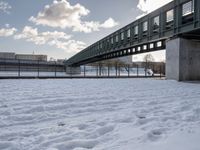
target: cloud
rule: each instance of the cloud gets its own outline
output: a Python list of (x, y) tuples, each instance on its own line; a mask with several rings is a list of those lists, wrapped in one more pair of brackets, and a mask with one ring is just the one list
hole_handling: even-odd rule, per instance
[(12, 8), (9, 4), (9, 3), (2, 1), (0, 1), (0, 12), (6, 13), (9, 14), (11, 12), (9, 10)]
[(22, 32), (21, 33), (14, 36), (14, 39), (18, 40), (21, 39), (25, 39), (26, 41), (35, 43), (37, 45), (42, 45), (47, 44), (50, 46), (54, 46), (60, 49), (62, 49), (66, 51), (67, 52), (75, 52), (79, 51), (84, 48), (85, 48), (86, 44), (82, 42), (73, 40), (70, 38), (73, 36), (67, 34), (63, 32), (53, 31), (55, 32), (48, 32), (50, 31), (44, 32), (38, 32), (38, 30), (37, 28), (33, 28), (29, 26), (25, 26)]
[(55, 40), (55, 39), (57, 40), (62, 39), (67, 40), (71, 38), (71, 35), (67, 35), (63, 32), (56, 32), (58, 31), (51, 32), (47, 31), (49, 32), (43, 32), (39, 33), (37, 28), (33, 28), (29, 26), (25, 26), (22, 32), (22, 33), (19, 34), (14, 36), (15, 39), (26, 39), (26, 41), (33, 42), (38, 45), (42, 45), (47, 43), (47, 42), (51, 40)]
[(15, 34), (17, 30), (16, 28), (4, 28), (0, 29), (0, 37), (6, 37), (11, 36)]
[(102, 24), (101, 23), (101, 27), (106, 28), (111, 28), (118, 25), (118, 23), (113, 20), (115, 19), (112, 18), (110, 18), (107, 20)]
[(78, 52), (86, 47), (86, 44), (85, 43), (81, 41), (71, 40), (65, 41), (53, 40), (48, 43), (50, 46), (56, 46), (58, 48), (66, 50), (68, 52)]
[(138, 8), (144, 12), (144, 13), (137, 17), (138, 18), (139, 18), (159, 8), (160, 7), (161, 7), (174, 0), (139, 0), (139, 2), (137, 6)]
[(72, 28), (73, 31), (76, 31), (88, 33), (95, 31), (99, 31), (101, 27), (102, 28), (110, 28), (114, 27), (119, 24), (113, 20), (115, 19), (110, 18), (107, 20), (102, 24), (98, 21), (82, 21), (82, 18), (90, 13), (90, 11), (79, 3), (73, 6), (66, 0), (54, 0), (54, 2), (50, 5), (46, 5), (43, 11), (39, 12), (37, 16), (37, 17), (30, 16), (29, 21), (33, 22), (37, 25), (41, 25), (45, 26), (61, 28), (63, 29), (68, 28)]

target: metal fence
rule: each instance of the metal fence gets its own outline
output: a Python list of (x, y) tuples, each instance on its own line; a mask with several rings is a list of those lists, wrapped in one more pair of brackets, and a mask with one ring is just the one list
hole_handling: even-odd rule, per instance
[(152, 64), (143, 63), (139, 65), (135, 64), (123, 65), (117, 64), (113, 65), (109, 64), (101, 64), (103, 63), (96, 65), (91, 65), (81, 66), (80, 73), (78, 74), (73, 74), (70, 76), (74, 76), (93, 77), (133, 77), (165, 77), (165, 65), (164, 63), (158, 64), (150, 63)]
[(1, 79), (12, 78), (102, 78), (126, 78), (131, 77), (129, 78), (136, 77), (164, 77), (165, 75), (165, 64), (145, 63), (143, 63), (139, 65), (133, 64), (129, 65), (121, 64), (105, 64), (107, 63), (92, 64), (80, 67), (80, 71), (76, 74), (70, 73), (67, 74), (65, 65), (63, 63), (53, 62), (40, 61), (18, 60), (0, 59), (0, 77)]
[(0, 59), (0, 77), (19, 77), (30, 76), (34, 77), (47, 76), (55, 76), (53, 77), (65, 75), (65, 66), (61, 63), (55, 62), (37, 61), (24, 60), (6, 59)]

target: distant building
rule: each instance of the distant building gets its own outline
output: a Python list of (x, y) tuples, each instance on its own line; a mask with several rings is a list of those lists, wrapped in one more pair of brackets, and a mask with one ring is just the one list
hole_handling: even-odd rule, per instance
[(22, 60), (27, 60), (42, 61), (47, 61), (47, 55), (35, 55), (31, 54), (33, 55), (29, 54), (16, 54), (15, 57), (15, 59)]
[(0, 52), (0, 59), (15, 59), (15, 53), (4, 52)]
[(28, 54), (18, 54), (7, 52), (0, 52), (0, 59), (12, 59), (23, 60), (27, 60), (42, 61), (47, 61), (47, 55), (42, 55)]
[(60, 63), (64, 63), (65, 59), (57, 59), (57, 62)]

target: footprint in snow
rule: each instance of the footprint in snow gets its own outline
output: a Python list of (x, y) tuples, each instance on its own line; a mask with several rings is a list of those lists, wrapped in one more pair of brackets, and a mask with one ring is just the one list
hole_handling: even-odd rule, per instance
[(59, 126), (65, 126), (65, 123), (64, 122), (60, 122), (56, 124)]
[(106, 134), (114, 130), (114, 126), (104, 126), (106, 127), (102, 127), (98, 129), (97, 128), (97, 133), (101, 136)]
[(151, 130), (147, 135), (148, 140), (152, 141), (156, 141), (162, 138), (164, 133), (164, 130), (162, 129), (153, 129), (155, 130)]
[(77, 129), (81, 130), (85, 130), (88, 126), (87, 124), (80, 124), (76, 126), (79, 128)]

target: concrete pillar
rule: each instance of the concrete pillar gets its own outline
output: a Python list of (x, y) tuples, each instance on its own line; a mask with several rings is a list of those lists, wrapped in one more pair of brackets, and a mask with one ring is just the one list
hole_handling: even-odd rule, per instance
[(71, 67), (67, 66), (66, 69), (66, 73), (68, 74), (77, 75), (81, 74), (81, 67), (80, 66), (76, 67)]
[(169, 79), (173, 79), (179, 81), (198, 80), (200, 80), (200, 42), (195, 41), (181, 38), (177, 38), (175, 39), (174, 39), (167, 41), (166, 46), (166, 78)]

